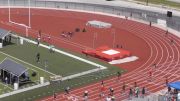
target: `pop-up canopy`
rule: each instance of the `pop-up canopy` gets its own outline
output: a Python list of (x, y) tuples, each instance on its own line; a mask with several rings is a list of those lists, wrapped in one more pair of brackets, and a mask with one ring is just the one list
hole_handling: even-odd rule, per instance
[(18, 77), (20, 76), (28, 70), (27, 68), (26, 68), (22, 65), (18, 63), (17, 63), (14, 61), (10, 59), (5, 59), (0, 65), (0, 70), (3, 70), (8, 72)]
[(0, 28), (0, 39), (5, 39), (3, 38), (7, 36), (12, 33), (9, 32), (11, 31), (6, 30)]
[(180, 90), (180, 81), (176, 81), (176, 82), (169, 83), (168, 86), (178, 90)]

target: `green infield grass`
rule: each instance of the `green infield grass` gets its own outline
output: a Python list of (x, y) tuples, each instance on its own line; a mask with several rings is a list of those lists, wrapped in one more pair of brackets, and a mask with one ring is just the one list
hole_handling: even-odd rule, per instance
[[(49, 50), (30, 43), (24, 42), (24, 45), (20, 45), (16, 43), (15, 38), (13, 42), (13, 44), (8, 45), (1, 49), (0, 50), (1, 54), (6, 55), (3, 57), (8, 57), (13, 59), (12, 56), (29, 64), (22, 63), (20, 60), (19, 62), (25, 65), (26, 65), (30, 64), (34, 66), (29, 67), (36, 70), (41, 73), (40, 74), (41, 76), (46, 75), (46, 77), (51, 76), (48, 72), (58, 75), (67, 76), (85, 71), (97, 68), (99, 68), (92, 65), (72, 58), (62, 54), (56, 52), (54, 53), (50, 53)], [(51, 84), (47, 86), (35, 89), (21, 93), (13, 95), (0, 99), (0, 100), (5, 101), (33, 101), (40, 98), (50, 95), (51, 95), (55, 92), (60, 92), (64, 91), (64, 88), (68, 86), (73, 89), (74, 88), (80, 87), (91, 83), (98, 82), (99, 80), (106, 79), (110, 77), (117, 75), (117, 71), (124, 72), (126, 71), (124, 70), (123, 70), (118, 67), (116, 67), (100, 60), (90, 57), (86, 57), (85, 55), (77, 53), (64, 49), (60, 48), (60, 50), (62, 50), (72, 54), (80, 57), (94, 62), (107, 67), (107, 69), (92, 73), (81, 76), (71, 79), (66, 80), (61, 82), (57, 81), (58, 82), (51, 82)], [(40, 63), (36, 63), (36, 55), (38, 51), (41, 55), (40, 59)], [(47, 68), (45, 68), (44, 61), (47, 61)], [(40, 68), (39, 70), (37, 69)], [(49, 71), (47, 72), (44, 71)]]

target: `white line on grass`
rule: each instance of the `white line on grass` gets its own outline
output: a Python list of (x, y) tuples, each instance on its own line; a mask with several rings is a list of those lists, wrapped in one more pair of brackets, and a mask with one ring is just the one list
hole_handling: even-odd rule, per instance
[(0, 84), (12, 90), (14, 90), (12, 88), (7, 85), (0, 82)]
[[(22, 89), (16, 90), (12, 92), (7, 93), (0, 95), (0, 98), (2, 98), (12, 95), (16, 94), (30, 90), (38, 88), (49, 85), (51, 83), (47, 82), (43, 84), (40, 84), (33, 86)], [(11, 87), (11, 89), (12, 89), (12, 88)]]

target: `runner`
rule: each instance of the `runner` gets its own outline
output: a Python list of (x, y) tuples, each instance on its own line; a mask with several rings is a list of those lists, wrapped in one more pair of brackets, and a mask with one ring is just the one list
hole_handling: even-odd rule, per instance
[(172, 45), (173, 43), (174, 45), (174, 40), (173, 39), (170, 40)]
[(88, 101), (88, 91), (85, 91), (84, 94), (84, 101)]
[(153, 64), (154, 66), (155, 69), (157, 66), (157, 64), (156, 63)]
[(123, 83), (122, 90), (122, 94), (126, 93), (125, 92), (126, 85), (124, 81)]
[(134, 82), (134, 88), (137, 87), (137, 82)]
[(114, 92), (114, 90), (111, 86), (109, 89), (110, 91), (110, 95), (113, 96)]
[(101, 85), (100, 94), (100, 98), (104, 97), (105, 88), (104, 85)]
[(38, 33), (38, 37), (41, 37), (41, 30), (39, 30)]
[(53, 95), (54, 99), (56, 99), (56, 96), (57, 98), (55, 91)]
[(109, 94), (107, 98), (106, 96), (106, 101), (111, 101), (110, 95)]
[(149, 81), (152, 81), (152, 71), (149, 71)]
[(104, 86), (104, 81), (102, 79), (101, 84), (102, 85)]
[(115, 97), (113, 95), (111, 98), (111, 101), (115, 101)]

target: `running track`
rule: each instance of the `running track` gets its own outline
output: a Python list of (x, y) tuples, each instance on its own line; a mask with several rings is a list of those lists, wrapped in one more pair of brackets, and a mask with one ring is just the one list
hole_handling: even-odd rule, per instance
[[(150, 27), (147, 25), (145, 25), (131, 21), (127, 20), (121, 20), (123, 21), (118, 24), (123, 24), (122, 28), (129, 31), (133, 33), (140, 38), (142, 38), (149, 46), (151, 50), (151, 55), (148, 60), (148, 61), (138, 68), (130, 72), (125, 74), (121, 76), (120, 82), (117, 82), (117, 78), (116, 77), (106, 80), (105, 81), (105, 87), (107, 88), (105, 92), (107, 96), (109, 92), (108, 88), (112, 86), (115, 90), (115, 98), (119, 101), (120, 101), (127, 98), (129, 96), (125, 95), (121, 95), (122, 83), (125, 82), (128, 86), (126, 92), (128, 95), (128, 88), (133, 87), (135, 81), (139, 87), (145, 87), (147, 88), (149, 92), (156, 92), (165, 88), (165, 78), (168, 77), (169, 82), (172, 82), (180, 79), (179, 73), (180, 71), (179, 67), (180, 67), (179, 55), (180, 45), (180, 39), (175, 36), (171, 34), (172, 35), (165, 36), (165, 31), (162, 30), (154, 27)], [(79, 100), (81, 101), (83, 99), (82, 96), (85, 90), (89, 90), (89, 100), (87, 101), (100, 101), (104, 99), (99, 97), (100, 91), (100, 86), (101, 82), (90, 85), (77, 89), (71, 91), (69, 95), (59, 94), (55, 100), (56, 101), (67, 101), (74, 97)], [(152, 67), (155, 62), (157, 64), (157, 68), (153, 70), (153, 81), (151, 82), (148, 81), (148, 74)], [(42, 101), (52, 101), (54, 97), (49, 97), (47, 98), (40, 100)], [(174, 44), (170, 43), (171, 38), (172, 39), (174, 40)], [(122, 23), (127, 23), (125, 24)]]
[[(129, 86), (126, 88), (126, 92), (128, 95), (128, 90), (129, 88), (134, 86), (134, 82), (137, 82), (137, 84), (140, 88), (145, 87), (150, 92), (156, 92), (165, 88), (165, 78), (168, 77), (169, 82), (180, 80), (180, 68), (179, 70), (180, 65), (179, 56), (180, 56), (179, 52), (180, 48), (180, 39), (174, 35), (170, 34), (167, 36), (165, 36), (165, 31), (162, 30), (154, 27), (151, 27), (147, 25), (128, 20), (124, 20), (122, 19), (116, 24), (120, 26), (121, 26), (122, 29), (134, 34), (134, 36), (138, 37), (144, 41), (150, 48), (150, 55), (146, 62), (134, 70), (122, 75), (122, 76), (119, 82), (118, 82), (116, 77), (111, 78), (104, 81), (106, 89), (105, 92), (106, 96), (109, 92), (109, 87), (113, 87), (115, 90), (115, 96), (118, 101), (120, 101), (127, 98), (129, 96), (125, 95), (121, 95), (122, 83), (124, 82)], [(72, 90), (68, 96), (67, 96), (62, 93), (58, 95), (56, 100), (54, 101), (68, 101), (73, 96), (80, 101), (82, 100), (82, 96), (85, 90), (89, 90), (89, 101), (103, 101), (103, 97), (102, 99), (99, 98), (100, 88), (100, 82), (94, 84), (88, 85), (84, 87)], [(75, 46), (83, 47), (87, 48), (85, 46), (65, 40), (62, 42), (67, 42)], [(150, 71), (153, 70), (153, 81), (151, 82), (148, 81), (149, 77), (149, 71)], [(41, 99), (41, 101), (52, 101), (53, 97), (51, 96), (46, 98)], [(154, 63), (158, 64), (156, 69), (152, 69)], [(174, 39), (174, 44), (170, 43), (170, 39)], [(57, 38), (56, 37), (54, 36), (56, 40)]]

